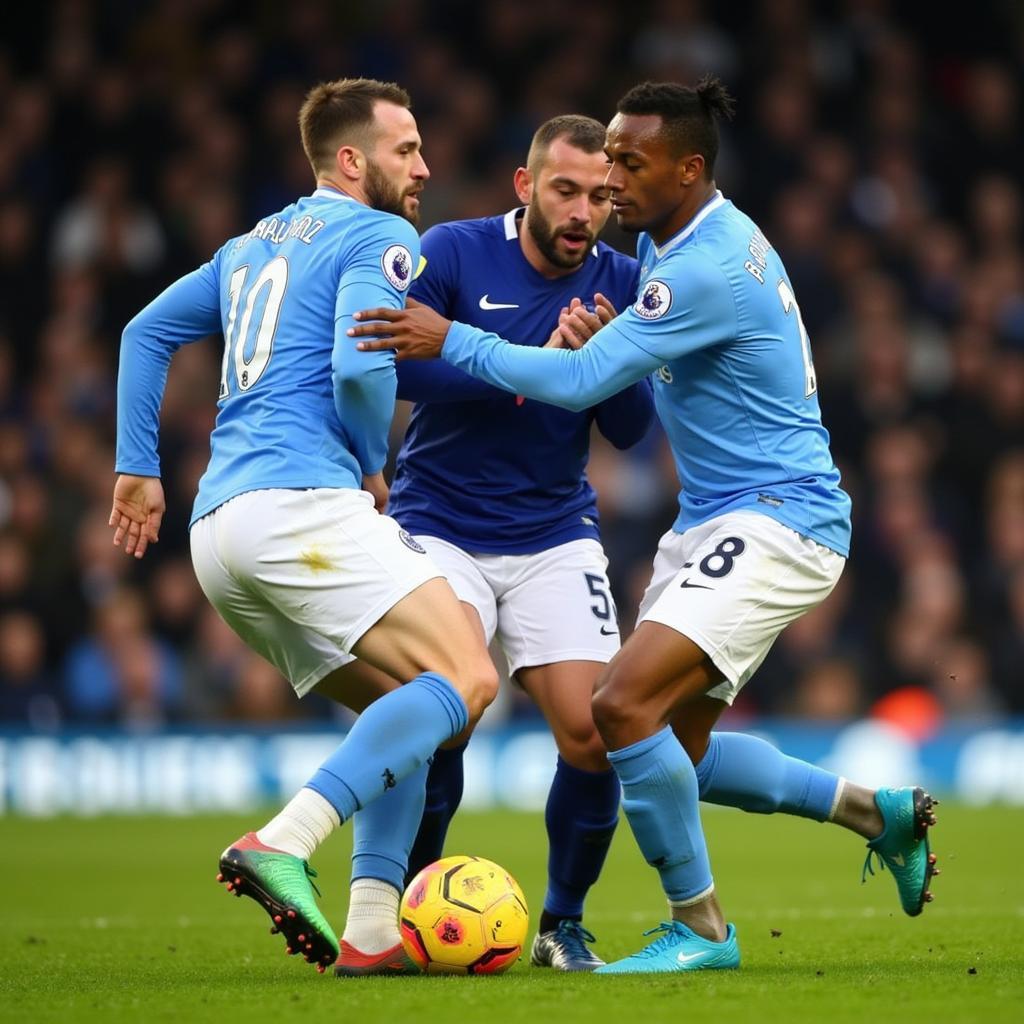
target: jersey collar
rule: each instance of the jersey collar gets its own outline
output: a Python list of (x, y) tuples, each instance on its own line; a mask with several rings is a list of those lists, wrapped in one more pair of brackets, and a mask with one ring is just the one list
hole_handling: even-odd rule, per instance
[(312, 197), (319, 198), (326, 198), (345, 201), (355, 201), (351, 196), (337, 189), (327, 186), (318, 186), (312, 194)]
[[(518, 240), (518, 232), (517, 219), (521, 213), (525, 216), (526, 207), (521, 206), (512, 209), (505, 214), (503, 219), (505, 236), (507, 241)], [(595, 244), (591, 250), (591, 256), (598, 259), (598, 246)]]
[(656, 257), (660, 259), (668, 252), (686, 240), (706, 217), (725, 203), (725, 198), (720, 190), (716, 190), (712, 198), (707, 201), (683, 228), (662, 245), (660, 247), (652, 243)]

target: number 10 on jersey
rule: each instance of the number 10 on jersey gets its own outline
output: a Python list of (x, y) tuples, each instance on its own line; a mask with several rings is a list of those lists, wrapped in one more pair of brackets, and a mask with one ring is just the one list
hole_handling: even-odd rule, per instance
[[(225, 344), (218, 399), (229, 397), (228, 376), (229, 361), (233, 358), (237, 385), (240, 391), (246, 392), (259, 380), (269, 363), (273, 350), (273, 343), (288, 282), (288, 260), (283, 256), (279, 256), (266, 263), (248, 289), (242, 315), (238, 318), (240, 302), (250, 270), (250, 265), (244, 265), (233, 271), (228, 284), (230, 305), (225, 332)], [(248, 337), (257, 301), (268, 288), (256, 331), (255, 342), (247, 358)]]

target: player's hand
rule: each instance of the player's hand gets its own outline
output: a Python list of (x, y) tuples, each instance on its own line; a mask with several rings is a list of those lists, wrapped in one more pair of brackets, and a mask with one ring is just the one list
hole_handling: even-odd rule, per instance
[(579, 298), (574, 298), (568, 308), (563, 308), (559, 318), (559, 323), (545, 347), (562, 347), (572, 349), (579, 349), (616, 316), (615, 308), (605, 295), (597, 293), (594, 298), (594, 312), (590, 312)]
[(364, 475), (362, 479), (362, 489), (373, 496), (375, 509), (383, 514), (386, 507), (389, 495), (389, 489), (382, 472), (370, 475)]
[(372, 338), (376, 340), (360, 340), (356, 347), (360, 351), (394, 350), (398, 360), (407, 358), (424, 359), (436, 358), (440, 356), (451, 322), (430, 308), (410, 298), (405, 309), (401, 310), (381, 308), (357, 312), (353, 317), (361, 323), (347, 330), (349, 336), (361, 339)]
[(166, 505), (161, 480), (157, 477), (138, 476), (127, 474), (120, 474), (115, 483), (112, 508), (108, 523), (115, 530), (113, 543), (124, 548), (125, 553), (138, 559), (143, 557), (150, 543), (158, 543), (158, 535)]

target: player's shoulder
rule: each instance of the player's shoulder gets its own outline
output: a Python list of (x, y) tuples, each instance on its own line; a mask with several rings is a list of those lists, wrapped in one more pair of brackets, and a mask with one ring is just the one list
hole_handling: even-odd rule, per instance
[(379, 240), (394, 244), (402, 244), (409, 248), (418, 250), (420, 240), (416, 228), (407, 220), (399, 215), (369, 207), (359, 203), (353, 203), (354, 208), (351, 212), (352, 233), (358, 236), (360, 241), (369, 240)]
[(433, 226), (424, 233), (423, 242), (424, 246), (439, 247), (445, 246), (455, 248), (478, 245), (488, 245), (504, 237), (503, 216), (494, 216), (442, 222)]

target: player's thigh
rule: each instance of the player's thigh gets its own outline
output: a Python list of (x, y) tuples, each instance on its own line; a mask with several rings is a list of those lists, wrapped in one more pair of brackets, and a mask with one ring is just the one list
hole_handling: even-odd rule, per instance
[(679, 631), (703, 651), (725, 679), (707, 692), (730, 704), (763, 660), (782, 628), (825, 599), (839, 580), (845, 561), (842, 557), (760, 513), (738, 512), (724, 515), (678, 536), (673, 554), (678, 565), (675, 575), (667, 576), (672, 566), (664, 564), (641, 604), (639, 622), (659, 623)]
[(569, 660), (519, 669), (515, 678), (543, 714), (551, 730), (560, 754), (568, 763), (583, 771), (604, 771), (608, 766), (604, 745), (594, 723), (591, 706), (594, 688), (604, 666), (601, 662)]
[(652, 621), (640, 623), (600, 676), (593, 700), (593, 713), (596, 724), (609, 750), (615, 750), (642, 740), (670, 722), (677, 708), (689, 700), (707, 692), (722, 680), (722, 675), (705, 653), (695, 642), (677, 629)]
[(415, 540), (423, 546), (434, 563), (441, 571), (458, 598), (468, 610), (475, 612), (475, 622), (479, 624), (483, 645), (488, 647), (494, 637), (497, 626), (497, 603), (493, 589), (482, 566), (487, 560), (478, 557), (443, 539), (426, 535), (416, 535)]
[(363, 634), (352, 649), (354, 654), (391, 675), (406, 681), (425, 672), (439, 672), (452, 682), (466, 701), (472, 719), (477, 718), (497, 692), (497, 675), (486, 648), (462, 604), (443, 577), (428, 581), (401, 599)]
[(564, 544), (533, 554), (503, 558), (492, 582), (498, 594), (498, 637), (508, 659), (510, 675), (534, 666), (574, 661), (608, 663), (620, 646), (617, 614), (607, 575), (607, 559), (600, 544), (596, 540), (583, 539)]

